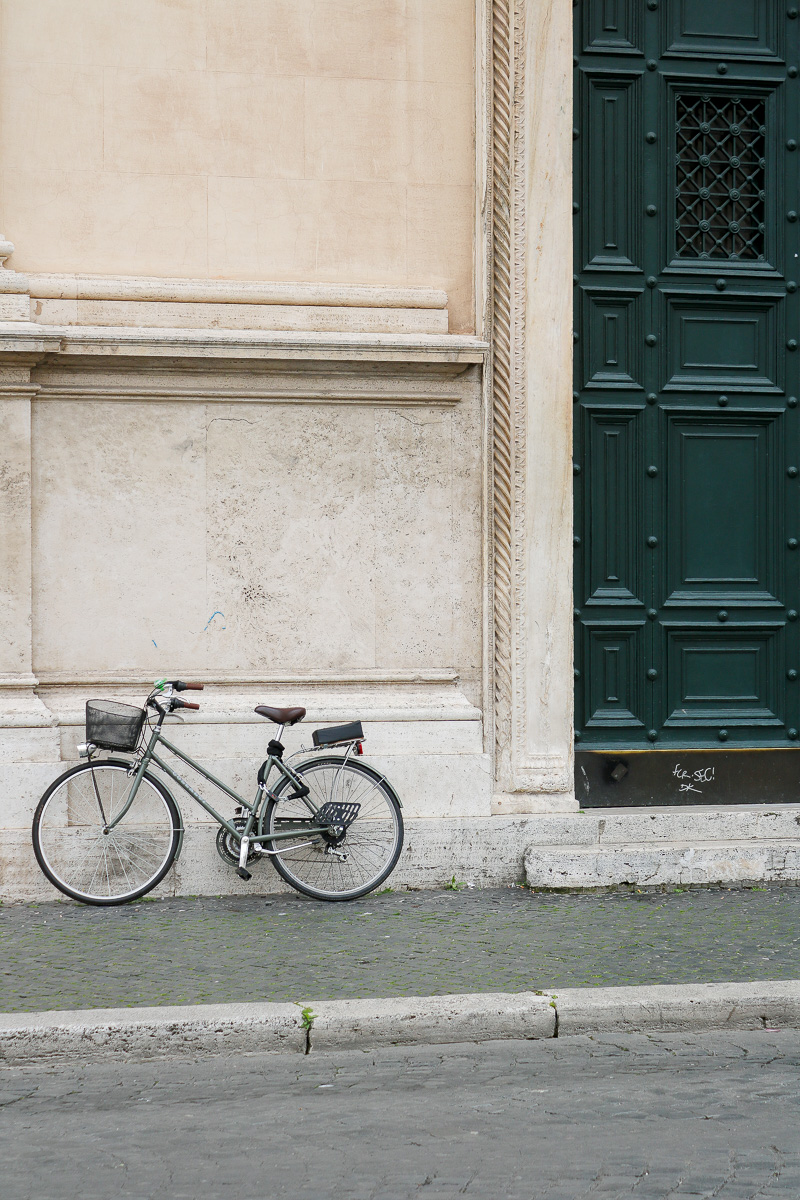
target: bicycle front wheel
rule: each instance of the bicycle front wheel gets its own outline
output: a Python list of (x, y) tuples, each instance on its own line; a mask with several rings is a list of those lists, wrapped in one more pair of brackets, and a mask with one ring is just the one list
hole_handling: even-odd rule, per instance
[(366, 895), (386, 879), (394, 868), (402, 849), (404, 832), (400, 803), (389, 783), (373, 767), (337, 756), (306, 761), (295, 769), (309, 789), (307, 798), (292, 798), (287, 794), (296, 790), (290, 780), (284, 778), (267, 804), (262, 823), (262, 835), (290, 830), (293, 824), (308, 825), (313, 816), (308, 805), (317, 810), (327, 803), (356, 804), (358, 812), (341, 838), (333, 840), (322, 834), (313, 836), (298, 834), (297, 844), (278, 841), (268, 846), (280, 853), (271, 859), (279, 874), (293, 887), (310, 897), (333, 901), (354, 899)]
[(107, 760), (94, 764), (84, 763), (56, 779), (39, 802), (33, 821), (33, 848), (40, 867), (52, 884), (69, 897), (93, 905), (117, 905), (147, 894), (166, 875), (178, 851), (181, 826), (180, 814), (170, 793), (157, 779), (145, 773), (129, 810), (113, 829), (106, 828), (123, 809), (135, 779), (129, 773), (129, 763), (119, 760)]

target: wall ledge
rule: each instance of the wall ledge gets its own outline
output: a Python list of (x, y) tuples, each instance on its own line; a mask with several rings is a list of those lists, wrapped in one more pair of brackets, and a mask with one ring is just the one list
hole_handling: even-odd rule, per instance
[(447, 309), (447, 293), (436, 289), (421, 287), (391, 287), (380, 285), (355, 285), (237, 280), (218, 280), (77, 274), (26, 273), (25, 278), (31, 298), (50, 299), (238, 304), (320, 306), (373, 308)]
[(352, 332), (280, 332), (265, 330), (248, 330), (94, 326), (50, 326), (15, 321), (0, 323), (0, 358), (23, 355), (92, 358), (112, 358), (118, 362), (123, 358), (219, 359), (308, 360), (336, 362), (387, 362), (431, 364), (452, 368), (457, 375), (471, 364), (482, 363), (488, 353), (488, 344), (472, 336), (452, 334), (395, 334)]

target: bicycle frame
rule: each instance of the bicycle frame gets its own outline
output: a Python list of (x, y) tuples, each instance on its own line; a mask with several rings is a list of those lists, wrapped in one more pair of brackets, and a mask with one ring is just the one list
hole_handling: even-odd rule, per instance
[[(252, 831), (263, 815), (263, 810), (273, 794), (267, 786), (273, 768), (277, 768), (280, 776), (289, 780), (299, 790), (304, 786), (302, 779), (288, 764), (271, 754), (267, 758), (263, 784), (259, 784), (255, 798), (251, 804), (200, 764), (168, 740), (161, 731), (166, 714), (162, 714), (150, 737), (147, 747), (135, 771), (135, 778), (126, 802), (119, 814), (107, 825), (112, 830), (124, 817), (132, 805), (142, 779), (150, 763), (154, 764), (173, 780), (238, 841), (245, 837), (249, 838), (250, 843), (259, 845), (311, 835), (319, 836), (324, 827), (319, 825), (298, 826), (293, 824), (291, 831), (252, 835)], [(237, 828), (224, 817), (166, 762), (156, 754), (155, 749), (159, 743), (230, 797), (248, 813), (244, 828)], [(312, 816), (317, 811), (306, 796), (300, 796)]]

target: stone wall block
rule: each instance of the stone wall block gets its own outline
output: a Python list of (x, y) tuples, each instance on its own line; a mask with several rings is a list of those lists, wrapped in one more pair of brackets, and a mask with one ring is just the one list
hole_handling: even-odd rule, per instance
[(31, 472), (30, 392), (23, 387), (18, 393), (8, 391), (15, 385), (13, 380), (4, 385), (0, 397), (0, 675), (31, 671)]
[(646, 888), (656, 887), (771, 882), (791, 882), (800, 878), (800, 842), (771, 842), (749, 843), (699, 843), (691, 845), (653, 847), (644, 845), (613, 849), (588, 850), (564, 846), (543, 851), (538, 847), (529, 847), (525, 855), (525, 871), (528, 885), (535, 888), (572, 889), (599, 888), (625, 885)]

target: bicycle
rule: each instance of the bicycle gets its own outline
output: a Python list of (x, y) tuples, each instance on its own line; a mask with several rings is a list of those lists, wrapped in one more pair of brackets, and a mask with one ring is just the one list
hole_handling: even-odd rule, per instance
[[(313, 731), (312, 745), (284, 759), (283, 730), (303, 720), (306, 708), (257, 705), (254, 711), (279, 726), (257, 775), (257, 792), (251, 804), (167, 739), (162, 730), (165, 720), (179, 709), (199, 709), (199, 704), (183, 700), (175, 693), (203, 689), (203, 683), (158, 680), (143, 709), (111, 701), (86, 702), (86, 742), (78, 746), (79, 757), (88, 759), (56, 778), (39, 801), (33, 820), (33, 848), (40, 868), (53, 885), (70, 898), (94, 905), (120, 904), (142, 897), (158, 885), (180, 854), (184, 835), (183, 816), (169, 788), (150, 768), (157, 767), (202, 806), (220, 826), (215, 839), (218, 853), (245, 881), (253, 877), (247, 866), (268, 857), (284, 880), (301, 893), (316, 899), (336, 901), (360, 898), (378, 887), (394, 869), (403, 846), (404, 832), (400, 800), (386, 778), (373, 767), (355, 760), (363, 754), (364, 732), (360, 721)], [(157, 752), (166, 749), (231, 798), (237, 805), (233, 818), (227, 820)], [(104, 751), (133, 753), (133, 759), (96, 758)], [(294, 766), (289, 760), (308, 755)]]

